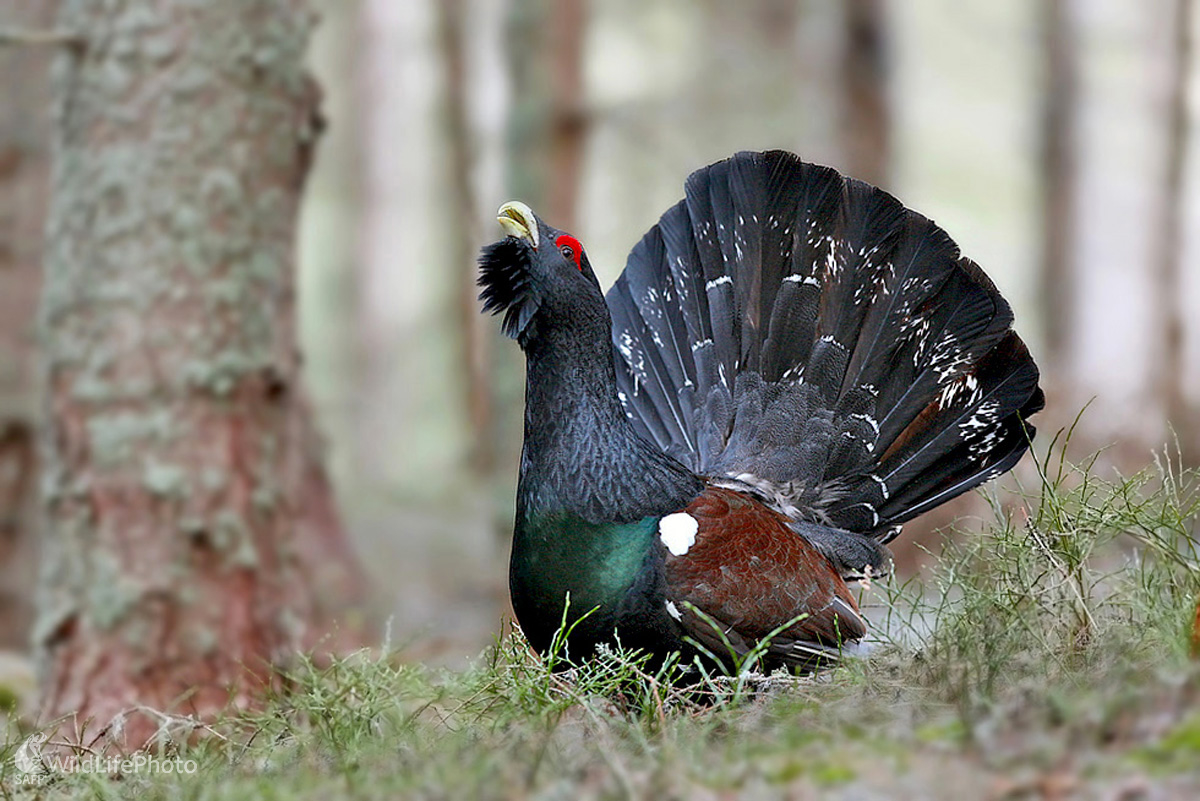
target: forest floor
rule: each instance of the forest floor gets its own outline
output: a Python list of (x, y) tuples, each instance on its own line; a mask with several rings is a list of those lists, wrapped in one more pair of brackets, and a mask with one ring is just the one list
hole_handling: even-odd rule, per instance
[[(1103, 481), (1092, 469), (1043, 458), (1040, 487), (1014, 508), (996, 503), (995, 521), (984, 533), (952, 543), (923, 582), (877, 583), (863, 598), (875, 631), (871, 645), (836, 669), (805, 678), (756, 675), (750, 663), (735, 677), (698, 676), (691, 690), (681, 690), (664, 671), (651, 675), (634, 655), (610, 652), (582, 667), (559, 673), (531, 654), (518, 633), (506, 635), (464, 670), (413, 663), (401, 649), (365, 652), (319, 667), (303, 661), (288, 671), (288, 689), (264, 709), (204, 728), (205, 737), (176, 737), (170, 750), (134, 770), (64, 772), (29, 763), (28, 730), (11, 721), (0, 754), (0, 798), (260, 799), (396, 798), (913, 799), (1111, 799), (1118, 801), (1200, 798), (1200, 662), (1193, 656), (1200, 569), (1193, 535), (1200, 504), (1200, 476), (1166, 462), (1131, 477)], [(164, 718), (175, 735), (190, 724)]]

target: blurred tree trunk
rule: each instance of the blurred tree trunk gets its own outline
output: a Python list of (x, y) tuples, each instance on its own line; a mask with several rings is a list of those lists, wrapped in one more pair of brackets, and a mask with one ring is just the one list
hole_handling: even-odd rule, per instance
[(481, 315), (476, 282), (476, 254), (483, 242), (477, 215), (478, 204), (473, 185), (473, 174), (476, 163), (469, 121), (466, 52), (466, 41), (471, 22), (466, 0), (443, 0), (438, 5), (438, 20), (445, 82), (445, 125), (449, 147), (451, 179), (451, 205), (453, 218), (458, 221), (458, 234), (454, 239), (458, 328), (462, 337), (461, 360), (467, 413), (471, 431), (469, 464), (477, 474), (486, 475), (494, 469), (495, 460), (492, 419), (490, 337), (486, 319)]
[(551, 83), (549, 123), (550, 127), (548, 216), (561, 222), (551, 223), (566, 231), (578, 231), (577, 211), (588, 122), (583, 75), (583, 66), (587, 9), (586, 0), (556, 0), (552, 5), (548, 29), (549, 38), (548, 49)]
[(75, 715), (65, 727), (106, 733), (126, 748), (141, 747), (158, 723), (129, 709), (138, 706), (205, 717), (227, 707), (251, 705), (278, 680), (274, 668), (329, 624), (322, 590), (357, 585), (319, 459), (300, 383), (294, 314), (293, 246), (298, 201), (319, 131), (319, 92), (302, 67), (313, 18), (301, 0), (199, 3), (182, 0), (125, 0), (116, 4), (71, 3), (61, 13), (59, 28), (83, 33), (98, 46), (64, 51), (57, 67), (55, 165), (47, 230), (46, 283), (41, 309), (45, 354), (42, 389), (48, 406), (42, 428), (44, 543), (36, 629), (44, 719)]
[[(41, 285), (42, 240), (49, 176), (49, 69), (53, 46), (0, 45), (0, 75), (21, 78), (5, 80), (0, 91), (0, 180), (0, 649), (27, 649), (32, 613), (36, 556), (35, 512), (36, 472), (34, 378), (34, 317)], [(48, 31), (52, 28), (58, 0), (34, 0), (0, 9), (0, 28)]]
[(888, 97), (888, 75), (890, 67), (890, 54), (886, 0), (845, 0), (843, 11), (844, 37), (841, 64), (841, 137), (843, 144), (845, 169), (851, 176), (885, 188), (889, 186), (892, 144), (892, 123)]
[(1041, 239), (1040, 273), (1042, 286), (1041, 297), (1047, 360), (1053, 372), (1062, 375), (1069, 367), (1069, 351), (1076, 291), (1073, 260), (1076, 173), (1075, 132), (1078, 109), (1079, 60), (1076, 23), (1070, 11), (1070, 0), (1045, 0), (1040, 6), (1041, 43), (1043, 62), (1042, 72), (1040, 153)]
[(588, 7), (584, 0), (514, 0), (510, 23), (510, 54), (514, 101), (510, 134), (512, 182), (514, 193), (552, 225), (565, 231), (578, 232), (577, 208), (589, 122), (583, 78), (583, 65)]
[(1172, 23), (1166, 116), (1166, 154), (1158, 207), (1158, 230), (1153, 239), (1156, 249), (1153, 260), (1157, 274), (1155, 283), (1157, 295), (1155, 306), (1161, 321), (1157, 388), (1164, 405), (1167, 419), (1178, 437), (1182, 456), (1187, 464), (1200, 464), (1200, 438), (1195, 409), (1191, 408), (1186, 392), (1185, 330), (1182, 300), (1185, 289), (1182, 269), (1185, 244), (1183, 222), (1186, 209), (1185, 180), (1190, 132), (1188, 105), (1192, 50), (1191, 35), (1194, 9), (1192, 0), (1175, 0)]

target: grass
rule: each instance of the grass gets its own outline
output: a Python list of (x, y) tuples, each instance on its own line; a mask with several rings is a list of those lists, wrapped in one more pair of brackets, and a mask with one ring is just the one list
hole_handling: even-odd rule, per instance
[(467, 671), (447, 672), (364, 651), (320, 668), (304, 660), (288, 671), (288, 689), (261, 711), (218, 723), (215, 734), (178, 748), (197, 768), (194, 774), (59, 775), (35, 789), (21, 787), (11, 758), (27, 733), (12, 727), (0, 757), (0, 797), (197, 799), (318, 798), (718, 798), (730, 794), (760, 797), (974, 798), (1111, 797), (1113, 792), (1157, 786), (1169, 797), (1200, 797), (1200, 664), (1189, 653), (1200, 581), (1193, 527), (1200, 507), (1200, 476), (1165, 458), (1135, 476), (1102, 478), (1095, 462), (1068, 464), (1056, 442), (1039, 459), (1037, 491), (992, 496), (994, 519), (980, 530), (953, 539), (926, 581), (876, 585), (863, 599), (876, 631), (869, 655), (813, 677), (756, 676), (749, 662), (735, 678), (696, 674), (698, 686), (683, 691), (671, 679), (679, 664), (651, 671), (637, 655), (614, 650), (583, 666), (557, 673), (531, 654), (518, 633), (502, 638)]

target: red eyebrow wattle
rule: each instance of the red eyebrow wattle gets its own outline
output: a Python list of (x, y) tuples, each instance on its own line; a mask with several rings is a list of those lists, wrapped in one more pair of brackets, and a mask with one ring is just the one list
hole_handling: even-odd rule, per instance
[(572, 247), (574, 261), (577, 268), (582, 271), (581, 261), (582, 251), (582, 246), (578, 240), (567, 234), (561, 234), (555, 241), (556, 246), (561, 249), (564, 245)]

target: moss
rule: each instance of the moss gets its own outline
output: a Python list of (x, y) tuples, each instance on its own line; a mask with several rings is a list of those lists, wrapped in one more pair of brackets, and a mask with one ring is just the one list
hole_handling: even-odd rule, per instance
[(919, 742), (930, 744), (939, 743), (949, 743), (958, 744), (967, 742), (969, 733), (960, 719), (955, 718), (950, 720), (920, 725), (914, 731), (914, 735)]
[(811, 776), (818, 785), (827, 786), (842, 784), (853, 781), (857, 777), (857, 773), (853, 767), (847, 763), (831, 760), (818, 763), (811, 768)]
[(230, 562), (235, 566), (247, 568), (257, 568), (260, 564), (259, 552), (247, 530), (244, 536), (238, 541), (238, 546), (231, 555)]
[(243, 517), (231, 509), (226, 509), (218, 514), (214, 525), (215, 544), (228, 555), (229, 563), (235, 566), (253, 568), (260, 564), (259, 554), (255, 545), (252, 532)]
[(217, 513), (212, 525), (213, 543), (216, 548), (225, 552), (231, 551), (238, 542), (248, 537), (248, 532), (245, 522), (239, 514), (231, 509), (224, 509)]
[(206, 467), (201, 471), (200, 480), (201, 486), (206, 490), (210, 492), (218, 492), (224, 489), (229, 483), (229, 475), (225, 470), (213, 467)]
[(160, 64), (171, 59), (178, 51), (174, 36), (168, 33), (145, 37), (141, 42), (141, 54), (149, 63)]
[(189, 484), (189, 472), (181, 466), (161, 463), (151, 459), (145, 466), (143, 473), (143, 486), (154, 495), (163, 498), (182, 498), (187, 496)]
[(252, 494), (252, 502), (256, 510), (262, 513), (266, 514), (275, 510), (278, 500), (278, 488), (263, 484), (255, 488)]
[(211, 359), (191, 359), (184, 365), (184, 380), (187, 386), (207, 391), (219, 397), (228, 397), (243, 377), (259, 371), (271, 362), (268, 357), (239, 349), (230, 349), (216, 352)]
[(112, 467), (128, 463), (146, 449), (153, 451), (151, 446), (160, 445), (169, 440), (173, 425), (172, 415), (168, 409), (154, 408), (143, 412), (122, 411), (92, 415), (87, 424), (90, 451), (98, 467)]
[(4, 683), (0, 683), (0, 714), (11, 714), (17, 709), (21, 701), (21, 696), (15, 689)]
[(219, 635), (210, 627), (199, 623), (188, 627), (184, 637), (184, 644), (186, 649), (197, 656), (203, 657), (208, 656), (216, 652), (220, 644)]
[(1133, 754), (1134, 760), (1149, 769), (1163, 773), (1191, 772), (1195, 770), (1200, 763), (1200, 715), (1194, 715), (1179, 724), (1171, 730), (1156, 743), (1141, 749)]
[(102, 631), (111, 629), (124, 620), (142, 596), (142, 587), (131, 578), (120, 562), (112, 553), (101, 550), (92, 555), (91, 578), (86, 585), (88, 614), (95, 627)]

